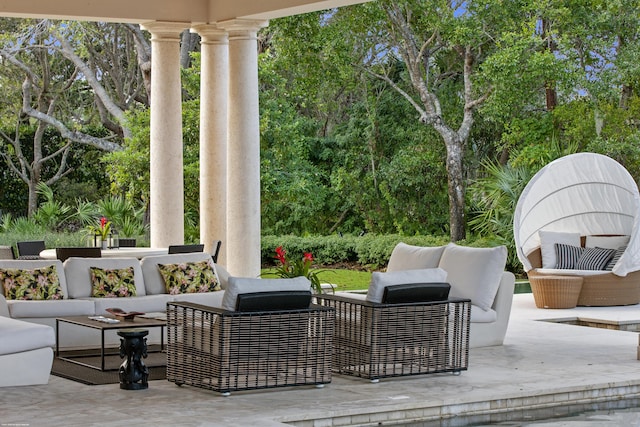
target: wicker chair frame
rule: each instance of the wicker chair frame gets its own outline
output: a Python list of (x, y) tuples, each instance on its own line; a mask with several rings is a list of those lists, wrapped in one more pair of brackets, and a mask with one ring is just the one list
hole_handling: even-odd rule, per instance
[(309, 309), (253, 312), (232, 312), (218, 308), (183, 302), (167, 303), (167, 379), (179, 385), (187, 385), (215, 391), (228, 395), (233, 391), (292, 386), (312, 385), (321, 386), (331, 382), (331, 359), (335, 317), (333, 308), (311, 305)]
[(470, 300), (465, 299), (431, 302), (392, 304), (379, 304), (333, 295), (317, 295), (319, 304), (336, 309), (336, 329), (334, 340), (333, 370), (337, 373), (369, 379), (375, 382), (382, 378), (448, 372), (458, 373), (468, 368), (470, 315)]

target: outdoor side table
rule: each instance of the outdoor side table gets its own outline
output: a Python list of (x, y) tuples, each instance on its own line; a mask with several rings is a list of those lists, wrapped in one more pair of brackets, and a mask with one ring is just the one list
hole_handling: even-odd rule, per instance
[(582, 286), (583, 278), (579, 276), (538, 276), (530, 279), (530, 283), (535, 302), (537, 308), (562, 309), (572, 308), (576, 307)]
[(148, 369), (144, 363), (143, 358), (147, 357), (147, 342), (146, 337), (150, 331), (142, 329), (122, 329), (116, 333), (122, 337), (120, 347), (120, 357), (125, 359), (119, 369), (120, 388), (130, 390), (139, 390), (148, 388)]

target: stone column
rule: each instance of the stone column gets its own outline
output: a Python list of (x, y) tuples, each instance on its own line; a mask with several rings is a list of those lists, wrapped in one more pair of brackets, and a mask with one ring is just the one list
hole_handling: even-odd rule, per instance
[(218, 23), (220, 27), (228, 31), (229, 37), (229, 78), (228, 157), (227, 234), (226, 243), (227, 268), (231, 275), (250, 277), (257, 277), (260, 273), (261, 262), (260, 251), (261, 214), (260, 209), (260, 146), (258, 88), (257, 31), (268, 24), (268, 21), (235, 19)]
[(152, 50), (151, 81), (150, 135), (150, 242), (152, 247), (165, 247), (171, 244), (184, 244), (184, 204), (183, 157), (181, 102), (181, 86), (179, 56), (180, 44), (180, 33), (189, 26), (183, 23), (163, 22), (148, 22), (141, 26), (151, 33)]
[(217, 262), (226, 266), (227, 230), (227, 128), (228, 113), (227, 108), (229, 77), (229, 58), (227, 33), (216, 25), (197, 25), (191, 29), (201, 35), (200, 145), (200, 241), (205, 244), (205, 251), (211, 253), (213, 240), (219, 240), (223, 242)]

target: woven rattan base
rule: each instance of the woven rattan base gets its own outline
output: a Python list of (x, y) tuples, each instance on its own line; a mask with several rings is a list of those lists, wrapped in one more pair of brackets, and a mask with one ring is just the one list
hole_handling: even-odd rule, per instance
[(470, 303), (468, 299), (425, 303), (393, 304), (377, 304), (331, 295), (317, 296), (319, 303), (336, 309), (336, 328), (334, 340), (333, 370), (337, 373), (375, 380), (380, 378), (446, 372), (457, 372), (468, 369)]
[(536, 276), (530, 278), (530, 283), (535, 302), (537, 308), (556, 309), (560, 309), (575, 308), (579, 298), (582, 286), (583, 278), (579, 276)]
[[(633, 305), (640, 303), (640, 271), (636, 271), (629, 273), (625, 276), (618, 276), (611, 272), (602, 271), (602, 274), (586, 275), (573, 277), (583, 277), (582, 285), (579, 297), (577, 302), (577, 306), (610, 306)], [(540, 248), (537, 248), (527, 256), (534, 268), (526, 273), (531, 283), (538, 277), (545, 277), (545, 275), (537, 272), (537, 269), (541, 267), (542, 261)], [(567, 276), (561, 275), (560, 277), (569, 277)]]
[(304, 385), (320, 385), (331, 382), (331, 360), (335, 313), (332, 308), (313, 306), (309, 309), (266, 312), (230, 312), (215, 308), (187, 303), (169, 303), (167, 307), (167, 379), (179, 385), (188, 385), (216, 391), (227, 394), (233, 391)]

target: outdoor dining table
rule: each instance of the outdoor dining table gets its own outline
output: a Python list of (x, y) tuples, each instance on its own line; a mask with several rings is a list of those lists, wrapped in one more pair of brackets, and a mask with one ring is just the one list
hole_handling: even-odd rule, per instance
[[(147, 256), (162, 255), (168, 254), (168, 248), (135, 247), (124, 247), (120, 248), (103, 249), (100, 256), (105, 257), (115, 258), (126, 257), (128, 258), (133, 257), (140, 259)], [(39, 255), (42, 259), (56, 259), (56, 248), (52, 249), (46, 249), (40, 252)]]

